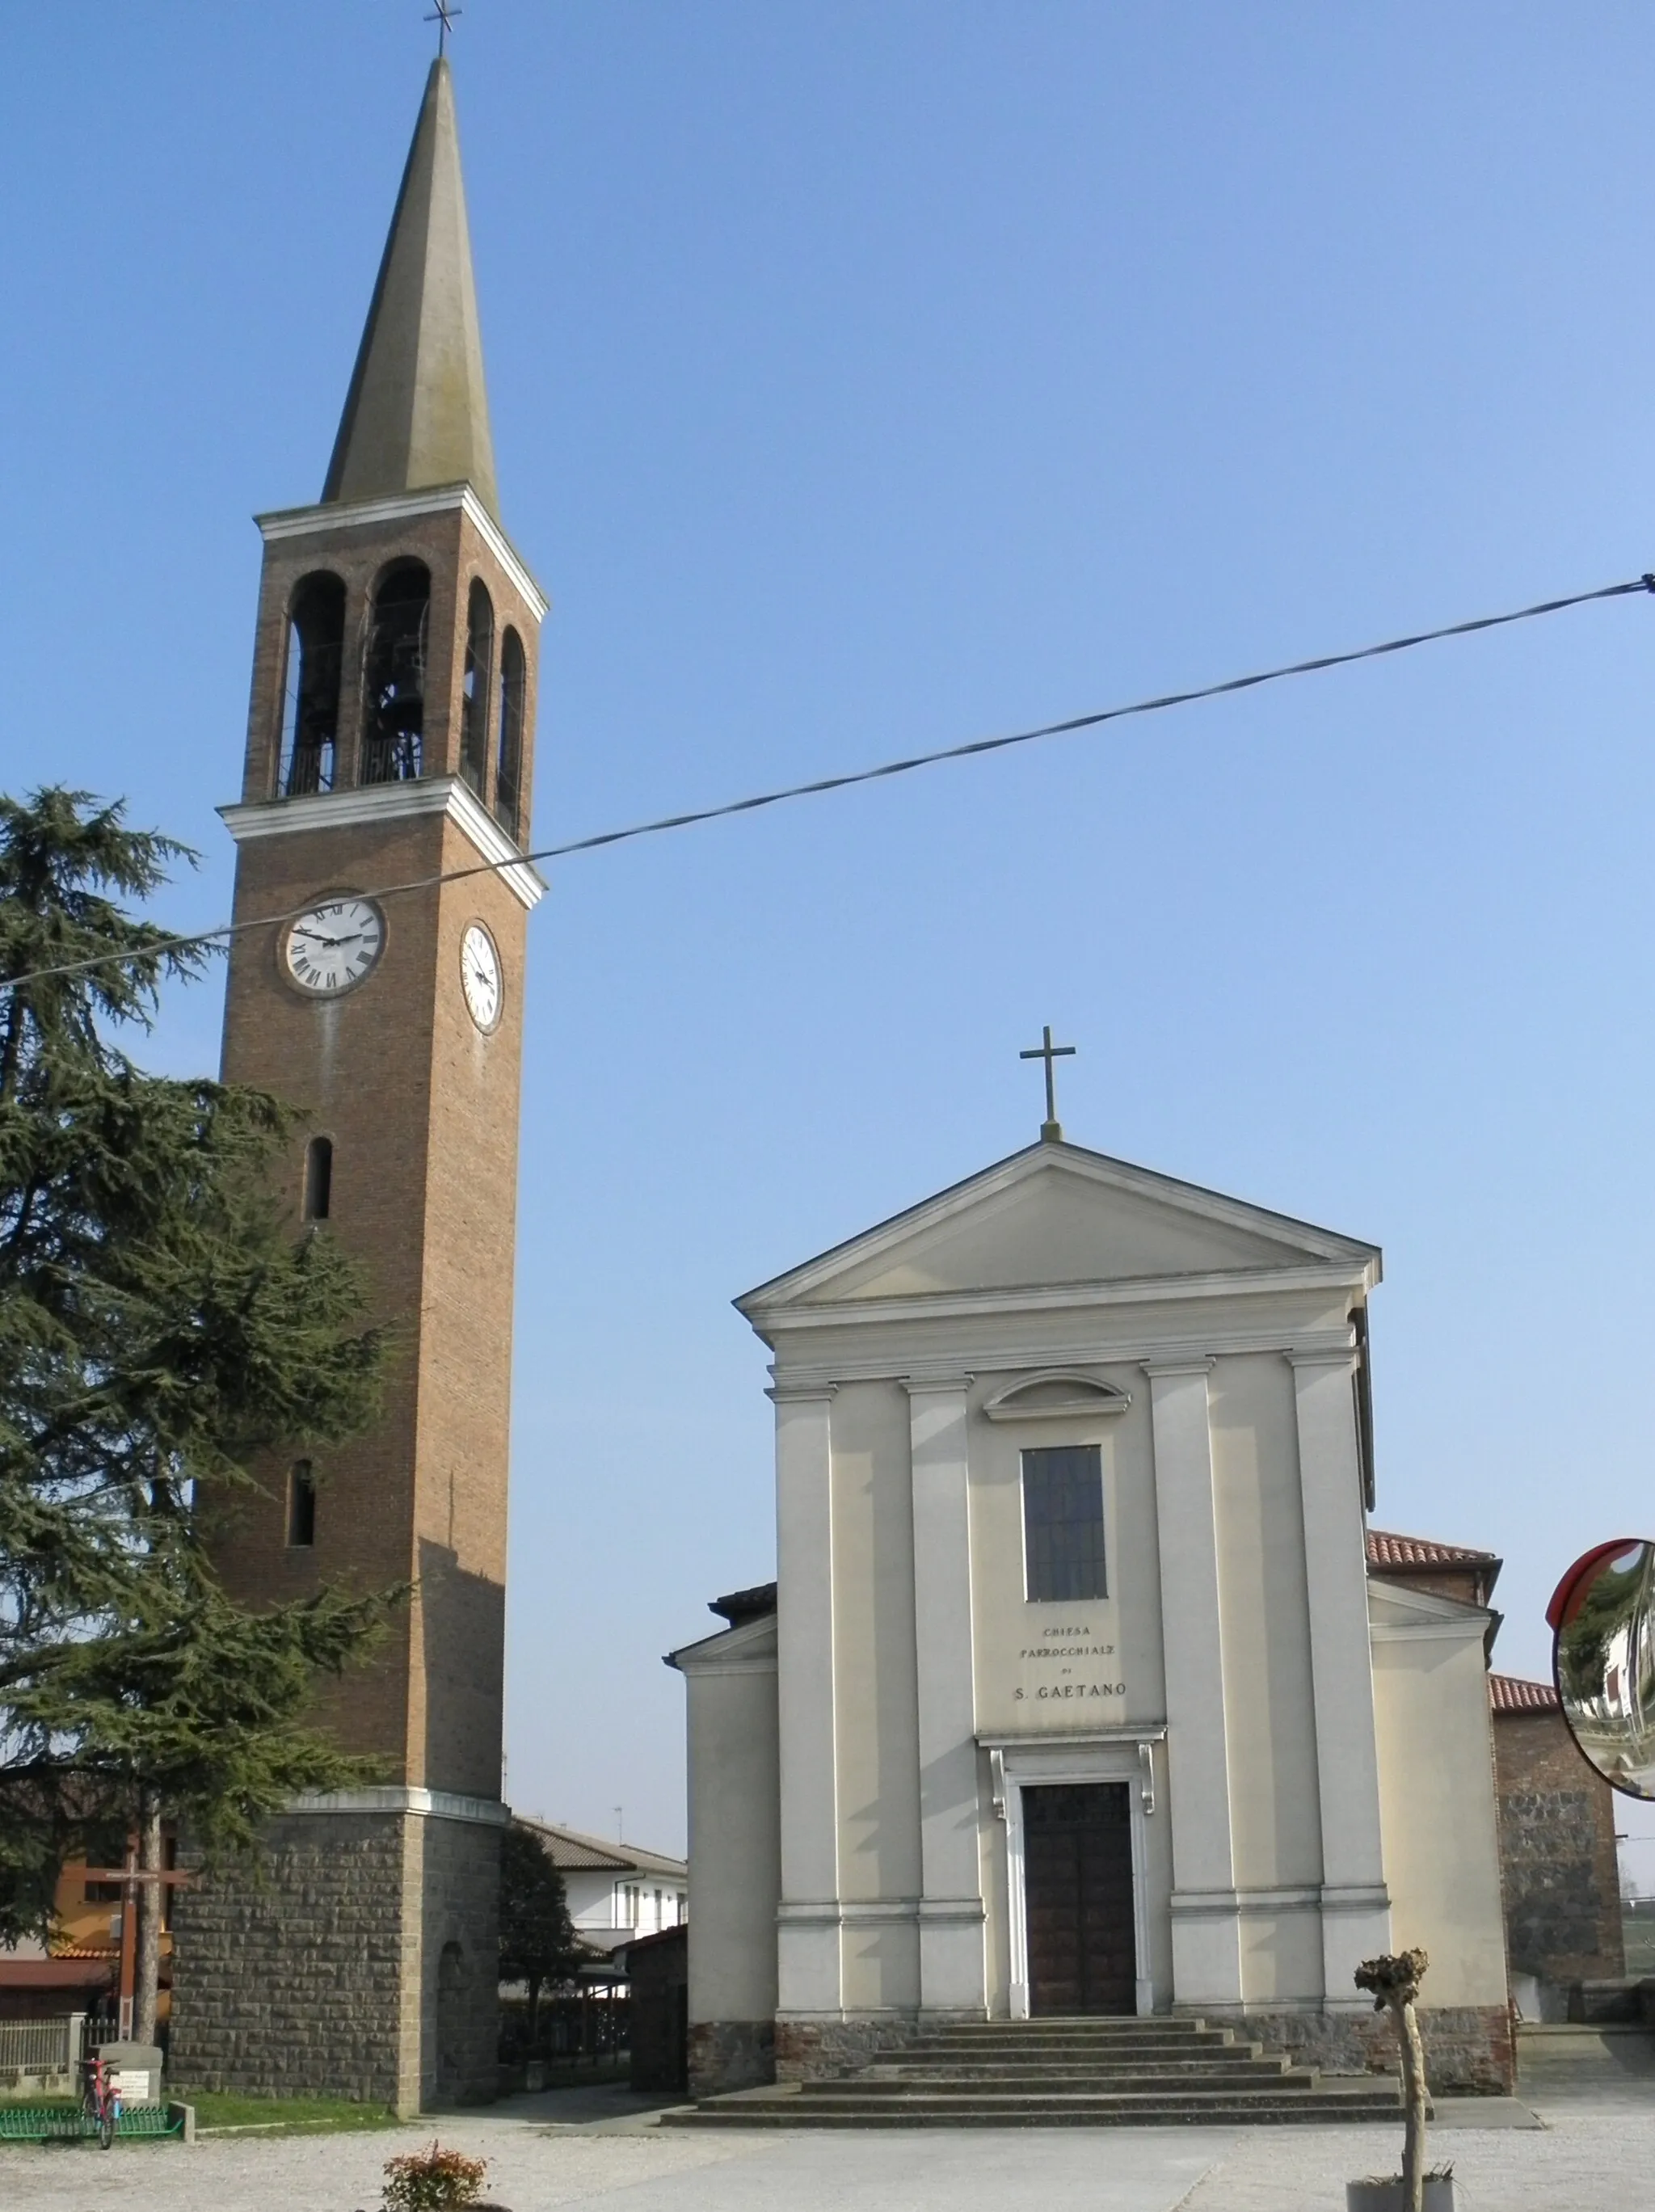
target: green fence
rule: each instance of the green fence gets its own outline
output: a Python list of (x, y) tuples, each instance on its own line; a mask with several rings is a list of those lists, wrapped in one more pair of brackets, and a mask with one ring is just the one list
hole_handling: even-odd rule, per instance
[[(39, 2142), (97, 2137), (98, 2122), (79, 2104), (0, 2105), (0, 2140)], [(119, 2115), (117, 2130), (118, 2138), (182, 2136), (185, 2125), (183, 2107), (162, 2103), (126, 2106)]]

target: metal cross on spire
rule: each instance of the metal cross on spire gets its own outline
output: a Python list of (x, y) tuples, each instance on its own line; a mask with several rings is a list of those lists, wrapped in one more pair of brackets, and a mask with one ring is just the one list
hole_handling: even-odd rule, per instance
[(434, 10), (423, 18), (427, 22), (434, 21), (439, 23), (439, 58), (445, 54), (446, 38), (452, 27), (454, 19), (464, 12), (463, 9), (453, 4), (452, 0), (435, 0)]
[(1043, 1060), (1046, 1087), (1046, 1118), (1041, 1126), (1040, 1136), (1043, 1142), (1062, 1142), (1063, 1132), (1056, 1113), (1054, 1061), (1058, 1057), (1076, 1056), (1076, 1048), (1053, 1045), (1051, 1025), (1043, 1025), (1043, 1042), (1040, 1047), (1020, 1051), (1021, 1060)]

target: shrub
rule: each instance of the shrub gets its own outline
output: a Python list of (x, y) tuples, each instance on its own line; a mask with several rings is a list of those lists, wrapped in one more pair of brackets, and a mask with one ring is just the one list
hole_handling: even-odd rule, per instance
[(448, 2209), (473, 2205), (478, 2201), (488, 2161), (469, 2158), (433, 2141), (428, 2151), (386, 2160), (383, 2201), (389, 2212), (448, 2212)]

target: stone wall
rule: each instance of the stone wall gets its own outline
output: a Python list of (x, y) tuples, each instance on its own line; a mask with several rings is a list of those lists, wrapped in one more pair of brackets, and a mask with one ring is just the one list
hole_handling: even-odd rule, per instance
[(777, 2080), (776, 2029), (773, 2021), (700, 2022), (688, 2027), (688, 2075), (689, 2095), (699, 2098), (773, 2083)]
[(275, 2095), (324, 2094), (409, 2110), (419, 2101), (418, 2007), (404, 2001), (418, 1963), (418, 1926), (409, 1924), (405, 1893), (415, 1820), (398, 1814), (288, 1817), (271, 1822), (257, 1874), (227, 1872), (178, 1892), (173, 1915), (173, 1971), (170, 2072), (188, 2087)]
[(500, 1829), (476, 1822), (432, 1818), (415, 1823), (422, 1895), (421, 2023), (420, 2043), (420, 2107), (491, 2102), (498, 2093), (499, 1995), (499, 1901)]
[(170, 2070), (177, 2081), (197, 2088), (270, 2095), (328, 2095), (385, 2106), (401, 2112), (493, 2098), (497, 2083), (499, 1829), (485, 1824), (398, 1813), (333, 1813), (288, 1816), (270, 1823), (257, 1874), (227, 1873), (179, 1891), (175, 1906)]
[[(1399, 2055), (1391, 2016), (1369, 2010), (1249, 2012), (1242, 2019), (1209, 2019), (1209, 2025), (1229, 2027), (1276, 2052), (1334, 2074), (1399, 2073)], [(1515, 2084), (1515, 2053), (1510, 2012), (1506, 2007), (1422, 2007), (1417, 2012), (1428, 2086), (1438, 2094), (1500, 2095), (1512, 2094)]]
[(877, 2014), (824, 2021), (778, 2021), (775, 2028), (775, 2078), (780, 2081), (828, 2079), (848, 2075), (882, 2055), (904, 2049), (926, 2031), (916, 2014)]
[(1501, 1870), (1510, 1970), (1554, 1982), (1616, 1978), (1625, 1972), (1614, 1833), (1613, 1792), (1589, 1768), (1573, 1744), (1560, 1711), (1495, 1712), (1494, 1729)]

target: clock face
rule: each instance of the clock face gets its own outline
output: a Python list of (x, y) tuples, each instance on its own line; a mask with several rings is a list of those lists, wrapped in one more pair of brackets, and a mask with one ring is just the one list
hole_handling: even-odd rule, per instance
[(289, 926), (282, 947), (283, 963), (289, 979), (306, 994), (318, 997), (338, 995), (362, 981), (374, 968), (385, 947), (385, 918), (376, 905), (365, 898), (344, 896), (312, 907)]
[(468, 924), (461, 942), (461, 971), (463, 989), (466, 1005), (476, 1026), (484, 1032), (491, 1031), (500, 1021), (503, 994), (500, 955), (490, 934), (480, 922)]

